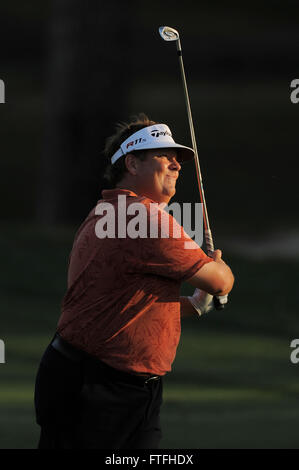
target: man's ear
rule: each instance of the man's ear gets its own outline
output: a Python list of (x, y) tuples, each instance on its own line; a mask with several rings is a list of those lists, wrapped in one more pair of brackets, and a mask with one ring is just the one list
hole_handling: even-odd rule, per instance
[(127, 169), (130, 174), (135, 175), (137, 174), (137, 168), (138, 164), (137, 159), (132, 153), (130, 153), (126, 155), (125, 160), (125, 164)]

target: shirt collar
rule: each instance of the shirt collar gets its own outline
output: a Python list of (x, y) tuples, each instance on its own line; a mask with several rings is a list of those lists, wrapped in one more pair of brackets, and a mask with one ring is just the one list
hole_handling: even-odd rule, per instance
[(118, 197), (118, 195), (123, 195), (135, 197), (137, 197), (139, 196), (135, 193), (133, 191), (119, 188), (113, 188), (115, 189), (110, 189), (102, 190), (102, 198), (105, 199), (114, 199)]

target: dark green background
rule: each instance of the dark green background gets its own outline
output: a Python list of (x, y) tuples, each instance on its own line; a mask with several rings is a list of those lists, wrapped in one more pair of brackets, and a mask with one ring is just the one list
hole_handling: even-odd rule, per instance
[[(170, 448), (298, 448), (299, 400), (298, 367), (290, 362), (290, 341), (299, 336), (298, 313), (298, 284), (297, 135), (299, 106), (290, 102), (290, 83), (298, 74), (298, 7), (295, 1), (225, 3), (215, 2), (109, 2), (57, 0), (41, 2), (2, 2), (0, 9), (0, 77), (6, 84), (6, 103), (0, 105), (1, 244), (0, 303), (0, 337), (6, 344), (6, 364), (0, 364), (0, 448), (35, 448), (39, 430), (34, 421), (33, 394), (35, 374), (42, 352), (53, 334), (59, 315), (60, 303), (66, 287), (67, 261), (76, 229), (100, 196), (104, 166), (101, 154), (105, 137), (113, 132), (114, 123), (140, 111), (146, 112), (152, 119), (169, 124), (177, 140), (190, 145), (189, 131), (175, 45), (163, 43), (158, 34), (158, 26), (165, 24), (177, 28), (180, 32), (206, 195), (216, 246), (223, 249), (223, 257), (232, 267), (236, 280), (227, 310), (185, 321), (182, 326), (182, 338), (172, 373), (166, 377), (162, 415), (164, 436), (162, 446)], [(174, 201), (199, 201), (194, 168), (190, 165), (184, 167)], [(274, 236), (278, 240), (275, 250), (270, 257), (269, 245)], [(191, 293), (192, 289), (184, 284), (182, 293)], [(262, 239), (264, 250), (257, 251)]]

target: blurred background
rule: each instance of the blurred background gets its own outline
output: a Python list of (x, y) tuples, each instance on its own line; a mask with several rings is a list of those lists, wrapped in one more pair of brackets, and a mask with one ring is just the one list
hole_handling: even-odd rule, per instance
[[(66, 289), (67, 262), (76, 230), (100, 197), (105, 184), (102, 151), (106, 137), (113, 133), (115, 124), (143, 111), (152, 119), (169, 125), (177, 141), (190, 145), (188, 122), (175, 44), (163, 42), (158, 33), (158, 26), (166, 25), (179, 29), (211, 225), (217, 248), (223, 249), (223, 257), (232, 267), (236, 280), (226, 311), (184, 321), (181, 341), (172, 373), (165, 378), (164, 406), (162, 410), (163, 448), (298, 448), (299, 402), (299, 366), (290, 362), (290, 341), (299, 336), (298, 310), (299, 226), (296, 164), (299, 107), (290, 102), (290, 82), (298, 76), (299, 6), (297, 1), (193, 2), (143, 2), (52, 0), (21, 2), (2, 2), (0, 9), (0, 77), (5, 83), (5, 104), (0, 104), (1, 250), (0, 293), (0, 337), (5, 343), (6, 364), (0, 364), (0, 448), (36, 448), (39, 432), (34, 416), (33, 397), (35, 376), (41, 355), (54, 333), (60, 312), (60, 304)], [(194, 167), (185, 165), (174, 201), (197, 202), (199, 198)], [(190, 286), (183, 285), (182, 294), (191, 294)]]

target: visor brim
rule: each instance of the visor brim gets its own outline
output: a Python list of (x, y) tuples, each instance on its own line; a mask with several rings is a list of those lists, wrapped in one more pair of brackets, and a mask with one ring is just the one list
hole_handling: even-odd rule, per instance
[[(194, 160), (194, 155), (195, 153), (193, 149), (176, 143), (166, 142), (165, 141), (165, 146), (161, 141), (158, 145), (150, 144), (148, 146), (143, 144), (141, 148), (135, 148), (134, 151), (150, 150), (167, 148), (176, 149), (178, 152), (178, 160), (184, 162)], [(131, 152), (127, 152), (127, 154), (129, 153)]]

